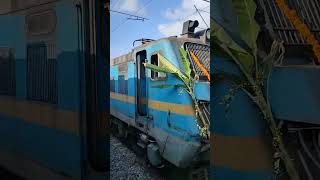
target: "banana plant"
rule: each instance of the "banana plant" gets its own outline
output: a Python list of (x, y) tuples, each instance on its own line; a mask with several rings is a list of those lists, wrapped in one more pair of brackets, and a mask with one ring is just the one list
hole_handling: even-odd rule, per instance
[(204, 116), (202, 111), (199, 105), (199, 103), (195, 96), (194, 91), (194, 86), (197, 79), (197, 75), (193, 76), (193, 78), (191, 74), (190, 61), (188, 58), (187, 53), (183, 48), (179, 48), (179, 52), (180, 54), (183, 67), (180, 69), (170, 62), (170, 61), (160, 54), (158, 54), (158, 58), (160, 66), (156, 66), (152, 64), (148, 63), (143, 64), (145, 67), (152, 70), (152, 71), (165, 73), (172, 74), (182, 81), (184, 83), (182, 84), (176, 84), (174, 85), (164, 84), (157, 86), (152, 86), (155, 88), (161, 88), (176, 87), (181, 89), (189, 94), (192, 100), (194, 105), (195, 113), (197, 120), (197, 124), (200, 132), (200, 136), (206, 139), (210, 138), (209, 137), (209, 123)]
[[(279, 172), (280, 159), (284, 164), (290, 178), (294, 180), (300, 179), (282, 139), (281, 132), (281, 127), (282, 123), (277, 123), (273, 116), (272, 109), (268, 97), (268, 86), (273, 66), (277, 61), (282, 61), (285, 51), (282, 42), (275, 41), (272, 45), (269, 55), (263, 58), (260, 58), (257, 53), (257, 46), (256, 42), (260, 28), (256, 22), (254, 16), (255, 16), (256, 6), (254, 0), (244, 0), (238, 1), (234, 0), (232, 3), (234, 15), (236, 16), (237, 22), (236, 26), (240, 40), (245, 43), (246, 47), (244, 47), (235, 41), (228, 33), (226, 29), (225, 29), (212, 18), (211, 19), (211, 35), (215, 50), (211, 52), (217, 52), (217, 50), (228, 57), (237, 65), (241, 72), (239, 75), (232, 74), (219, 70), (215, 70), (215, 73), (213, 83), (219, 80), (224, 80), (231, 84), (238, 89), (242, 90), (254, 103), (258, 107), (269, 126), (269, 129), (273, 137), (274, 152), (275, 160), (274, 164), (275, 174)], [(230, 99), (230, 95), (225, 95)], [(234, 94), (233, 90), (230, 91)], [(265, 88), (267, 92), (264, 92)]]

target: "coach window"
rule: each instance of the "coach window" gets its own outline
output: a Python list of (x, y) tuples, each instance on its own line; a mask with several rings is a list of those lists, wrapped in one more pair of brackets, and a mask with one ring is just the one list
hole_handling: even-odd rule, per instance
[(14, 50), (10, 48), (4, 47), (0, 47), (0, 95), (11, 96), (15, 96), (15, 86), (16, 82), (15, 73), (15, 67)]
[[(159, 72), (158, 72), (151, 70), (151, 79), (154, 80), (161, 80), (165, 79), (166, 75), (165, 73)], [(151, 64), (157, 66), (161, 66), (160, 62), (159, 64), (158, 54), (155, 54), (151, 56)]]

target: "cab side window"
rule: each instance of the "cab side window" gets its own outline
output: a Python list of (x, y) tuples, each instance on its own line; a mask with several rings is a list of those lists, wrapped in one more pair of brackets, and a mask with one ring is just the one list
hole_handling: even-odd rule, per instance
[[(151, 79), (154, 80), (162, 80), (166, 78), (166, 73), (158, 72), (151, 70)], [(158, 58), (158, 54), (155, 54), (151, 56), (151, 64), (155, 65), (156, 66), (161, 66), (161, 64), (159, 62)]]

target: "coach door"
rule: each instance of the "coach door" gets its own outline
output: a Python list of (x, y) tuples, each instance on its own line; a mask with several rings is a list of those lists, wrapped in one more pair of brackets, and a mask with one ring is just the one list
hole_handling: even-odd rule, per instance
[(145, 50), (141, 51), (136, 54), (136, 60), (137, 78), (136, 85), (137, 89), (136, 93), (137, 112), (139, 116), (146, 116), (147, 114), (146, 97), (147, 99), (146, 84), (146, 70), (143, 64), (144, 63), (146, 62), (147, 55)]

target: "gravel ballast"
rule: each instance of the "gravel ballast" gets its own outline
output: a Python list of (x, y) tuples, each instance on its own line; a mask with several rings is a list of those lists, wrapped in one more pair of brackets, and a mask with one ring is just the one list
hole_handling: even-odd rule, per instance
[(164, 179), (162, 178), (152, 170), (151, 171), (151, 167), (148, 167), (144, 160), (139, 157), (133, 152), (129, 149), (117, 139), (115, 137), (111, 136), (110, 137), (110, 157), (111, 169), (110, 176), (111, 180), (160, 180)]

